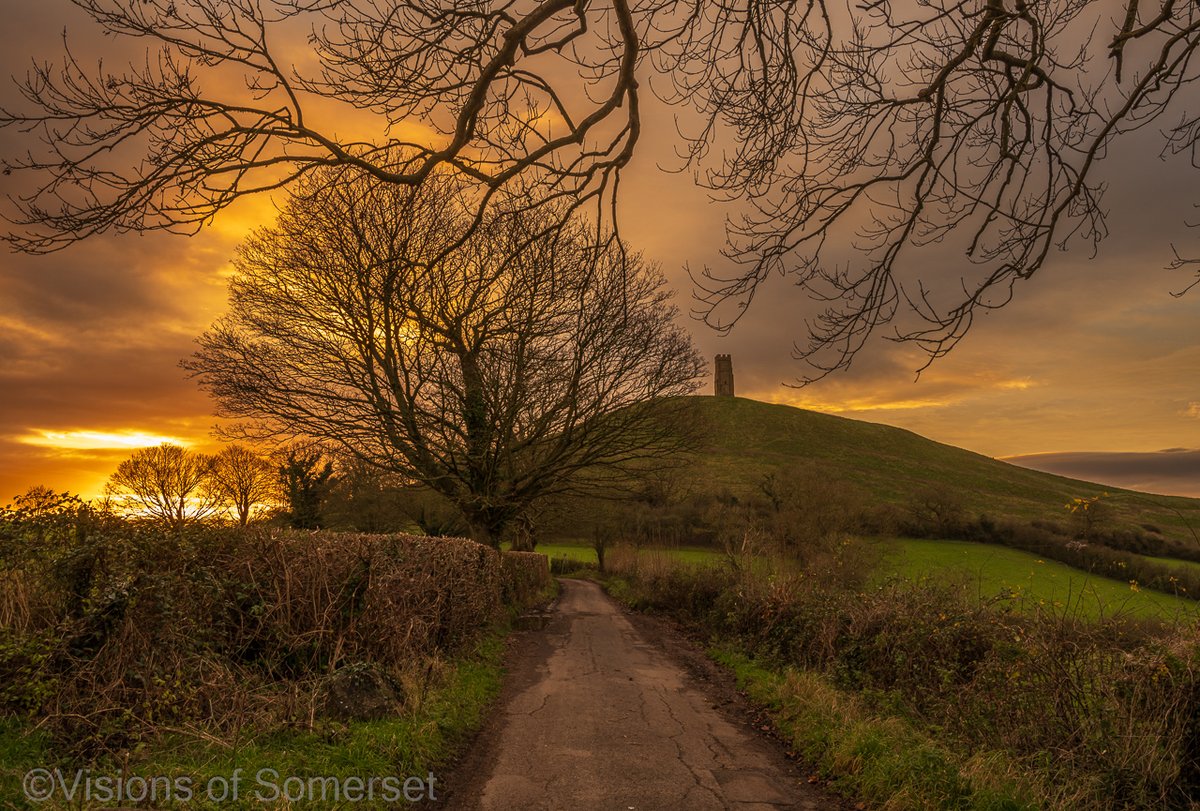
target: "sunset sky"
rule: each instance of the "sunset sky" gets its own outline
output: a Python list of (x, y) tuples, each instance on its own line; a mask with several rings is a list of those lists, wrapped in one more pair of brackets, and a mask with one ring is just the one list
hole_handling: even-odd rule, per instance
[[(1166, 270), (1172, 246), (1200, 256), (1200, 232), (1185, 224), (1200, 219), (1197, 174), (1182, 156), (1160, 159), (1154, 143), (1116, 147), (1103, 164), (1112, 234), (1094, 257), (1083, 247), (1053, 256), (1036, 278), (1019, 286), (1014, 303), (983, 318), (956, 351), (914, 380), (922, 358), (909, 347), (877, 341), (848, 370), (803, 389), (785, 387), (802, 373), (790, 350), (816, 307), (784, 279), (771, 279), (737, 329), (722, 338), (697, 321), (689, 327), (704, 354), (732, 353), (738, 394), (902, 427), (934, 439), (996, 457), (1025, 456), (1024, 463), (1081, 477), (1161, 492), (1200, 496), (1200, 288), (1178, 300), (1169, 294), (1188, 285), (1188, 272)], [(222, 313), (232, 251), (249, 228), (274, 216), (269, 199), (243, 200), (197, 237), (109, 234), (46, 257), (0, 254), (0, 504), (35, 483), (96, 496), (113, 467), (134, 448), (168, 439), (213, 448), (211, 404), (178, 367), (196, 336)], [(622, 229), (627, 240), (663, 265), (686, 312), (692, 285), (682, 267), (717, 263), (726, 207), (712, 203), (687, 175), (663, 172), (673, 161), (670, 112), (650, 104), (644, 140), (623, 184)], [(101, 55), (109, 46), (65, 0), (32, 4), (8, 0), (0, 46), (0, 74), (23, 74), (31, 57), (57, 58), (64, 24), (75, 41)], [(957, 286), (960, 273), (951, 263), (928, 270), (932, 282)], [(0, 153), (19, 152), (20, 133), (0, 131)], [(9, 82), (0, 98), (14, 96)]]

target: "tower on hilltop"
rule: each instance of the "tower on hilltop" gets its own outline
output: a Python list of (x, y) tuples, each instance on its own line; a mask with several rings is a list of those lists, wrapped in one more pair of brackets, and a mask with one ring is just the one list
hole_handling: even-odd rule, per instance
[(715, 356), (714, 396), (734, 396), (734, 379), (730, 354), (719, 354)]

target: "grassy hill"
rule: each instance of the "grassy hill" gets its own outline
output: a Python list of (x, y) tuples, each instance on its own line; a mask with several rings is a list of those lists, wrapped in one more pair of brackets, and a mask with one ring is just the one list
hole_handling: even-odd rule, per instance
[(914, 493), (933, 487), (954, 495), (970, 514), (1063, 520), (1069, 517), (1064, 505), (1073, 498), (1109, 493), (1114, 523), (1158, 528), (1167, 537), (1193, 541), (1189, 525), (1200, 531), (1200, 499), (1143, 494), (1026, 469), (925, 438), (902, 429), (742, 398), (689, 397), (693, 415), (707, 441), (686, 467), (684, 474), (693, 488), (724, 488), (736, 495), (751, 495), (766, 473), (809, 464), (828, 474), (857, 484), (872, 498), (904, 506)]

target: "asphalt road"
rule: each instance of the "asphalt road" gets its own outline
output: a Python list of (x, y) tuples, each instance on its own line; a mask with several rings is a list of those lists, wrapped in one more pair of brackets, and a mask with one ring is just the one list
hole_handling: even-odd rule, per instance
[(480, 750), (463, 767), (471, 771), (451, 797), (451, 808), (491, 811), (592, 809), (622, 811), (738, 809), (822, 809), (843, 807), (841, 802), (806, 783), (800, 770), (781, 753), (779, 745), (756, 734), (748, 719), (726, 706), (730, 703), (687, 672), (661, 645), (647, 639), (593, 582), (563, 580), (563, 593), (536, 649), (513, 672), (507, 699), (476, 745)]

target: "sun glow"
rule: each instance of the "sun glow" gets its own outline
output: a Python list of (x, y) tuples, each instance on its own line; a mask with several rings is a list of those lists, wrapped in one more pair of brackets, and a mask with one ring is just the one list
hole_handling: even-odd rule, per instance
[(756, 399), (779, 403), (820, 412), (836, 414), (877, 411), (910, 410), (933, 408), (941, 408), (951, 404), (947, 399), (906, 399), (888, 400), (877, 398), (849, 398), (835, 401), (799, 396), (773, 397), (769, 394), (761, 394), (750, 395)]
[(154, 446), (164, 443), (171, 443), (186, 446), (190, 443), (180, 438), (133, 430), (112, 432), (81, 430), (59, 431), (36, 429), (29, 434), (19, 437), (19, 441), (26, 444), (63, 450), (119, 450), (134, 449)]

